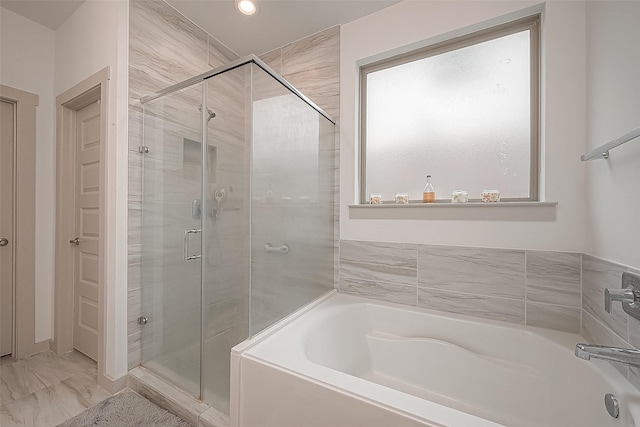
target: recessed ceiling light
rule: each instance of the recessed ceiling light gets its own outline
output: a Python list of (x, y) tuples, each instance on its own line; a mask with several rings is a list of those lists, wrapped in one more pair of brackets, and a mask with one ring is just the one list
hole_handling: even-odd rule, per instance
[(246, 15), (252, 15), (256, 13), (257, 11), (257, 6), (254, 0), (235, 0), (235, 5), (238, 10), (242, 13)]

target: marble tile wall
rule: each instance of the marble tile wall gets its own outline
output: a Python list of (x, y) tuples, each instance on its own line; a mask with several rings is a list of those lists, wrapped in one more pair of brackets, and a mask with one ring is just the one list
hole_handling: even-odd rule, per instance
[(335, 26), (259, 56), (261, 59), (337, 121), (340, 116), (340, 102), (339, 98), (340, 92), (339, 72), (340, 54), (340, 26)]
[[(322, 138), (324, 120), (302, 101), (264, 73), (263, 77), (254, 75), (254, 85), (258, 80), (257, 99), (253, 106), (253, 186), (252, 235), (251, 332), (255, 333), (333, 288), (334, 260), (333, 256), (334, 232), (331, 220), (333, 205), (333, 158), (323, 154), (334, 151), (333, 126), (329, 138)], [(287, 244), (291, 251), (286, 254), (266, 253), (265, 247), (268, 243), (277, 246)]]
[[(189, 273), (170, 263), (167, 251), (157, 251), (163, 242), (159, 242), (153, 256), (156, 266), (146, 263), (143, 271), (141, 242), (143, 233), (154, 234), (153, 223), (172, 223), (171, 217), (188, 208), (180, 167), (184, 155), (181, 141), (194, 116), (183, 113), (198, 100), (184, 98), (156, 113), (165, 122), (157, 128), (165, 145), (144, 158), (137, 151), (142, 144), (142, 109), (139, 98), (237, 58), (235, 54), (162, 1), (130, 0), (130, 88), (129, 111), (129, 200), (128, 331), (129, 365), (131, 369), (139, 364), (143, 345), (147, 351), (160, 351), (165, 339), (167, 346), (182, 346), (187, 337), (176, 332), (190, 319), (171, 317), (175, 307), (152, 305), (153, 314), (163, 317), (173, 333), (161, 335), (163, 328), (157, 323), (153, 339), (146, 339), (143, 344), (141, 330), (136, 320), (149, 305), (142, 295), (163, 293), (162, 299), (177, 299), (181, 284)], [(246, 280), (247, 266), (234, 265), (234, 260), (246, 259), (247, 247), (239, 223), (247, 209), (240, 200), (247, 200), (248, 182), (242, 169), (247, 162), (249, 153), (245, 149), (246, 124), (244, 120), (248, 98), (235, 96), (246, 86), (246, 77), (239, 72), (221, 79), (211, 79), (209, 93), (217, 93), (207, 101), (218, 116), (212, 121), (216, 124), (209, 129), (208, 140), (222, 141), (216, 146), (219, 163), (216, 172), (217, 183), (234, 189), (224, 207), (230, 214), (219, 220), (225, 227), (216, 226), (215, 237), (220, 247), (208, 247), (208, 253), (221, 255), (217, 258), (215, 293), (225, 295), (225, 301), (211, 299), (212, 292), (205, 292), (206, 324), (217, 324), (215, 328), (207, 329), (205, 346), (237, 340), (240, 330), (249, 328), (244, 318), (238, 318), (237, 313), (246, 311), (246, 295), (233, 292), (240, 287), (223, 285)], [(335, 27), (271, 52), (263, 58), (294, 85), (338, 121), (339, 117), (339, 27)], [(337, 126), (328, 146), (322, 146), (320, 161), (332, 161), (334, 178), (331, 182), (333, 205), (333, 248), (309, 248), (334, 254), (333, 265), (328, 266), (334, 277), (315, 278), (330, 287), (337, 280), (338, 229), (338, 130)], [(156, 217), (147, 209), (143, 226), (142, 191), (143, 187), (142, 162), (155, 162), (161, 175), (145, 185), (145, 193), (160, 185), (161, 192), (175, 194), (176, 200), (161, 199), (163, 215)], [(142, 277), (153, 277), (154, 270), (168, 272), (155, 277), (160, 281), (169, 280), (169, 276), (175, 276), (175, 286), (158, 286), (142, 289), (150, 283), (143, 283)], [(296, 294), (296, 277), (285, 277), (291, 284), (291, 292)], [(306, 292), (298, 293), (293, 302), (309, 298)], [(264, 313), (271, 309), (267, 292)], [(211, 368), (210, 375), (218, 375)], [(177, 136), (175, 144), (170, 141)]]
[[(640, 274), (640, 270), (618, 264), (589, 255), (583, 253), (582, 285), (582, 335), (589, 341), (596, 344), (628, 348), (632, 347), (640, 349), (640, 321), (629, 316), (624, 312), (621, 303), (612, 303), (611, 315), (604, 310), (604, 288), (620, 288), (623, 271), (631, 271)], [(614, 364), (617, 369), (627, 376), (631, 383), (640, 389), (640, 369)]]
[[(139, 101), (141, 97), (226, 63), (238, 57), (234, 53), (162, 1), (133, 0), (129, 2), (130, 12), (129, 83), (129, 218), (128, 251), (128, 359), (130, 368), (138, 365), (141, 359), (141, 330), (136, 320), (142, 313), (141, 307), (147, 302), (142, 300), (142, 238), (143, 231), (142, 210), (142, 167), (143, 157), (137, 150), (142, 144), (142, 106)], [(165, 109), (164, 114), (165, 124), (173, 122), (175, 126), (158, 126), (164, 141), (163, 146), (154, 147), (154, 152), (144, 158), (146, 162), (158, 162), (158, 178), (155, 183), (163, 186), (162, 191), (170, 194), (166, 187), (174, 188), (176, 197), (184, 192), (184, 177), (180, 176), (183, 158), (182, 147), (184, 135), (190, 134), (188, 126), (180, 128), (178, 123), (188, 124), (193, 120), (196, 127), (199, 120), (198, 110), (186, 116), (183, 112), (190, 106), (201, 104), (197, 99), (190, 99), (186, 93), (182, 104), (180, 99)], [(182, 293), (178, 283), (185, 278), (185, 272), (175, 268), (162, 268), (177, 275), (176, 286), (169, 287), (164, 291)], [(174, 212), (187, 202), (176, 199), (173, 204), (164, 203), (165, 208), (173, 207)], [(170, 324), (179, 325), (187, 319), (171, 319), (167, 315), (164, 320)], [(155, 257), (161, 267), (167, 267), (165, 254)], [(157, 220), (167, 222), (173, 214), (167, 210), (165, 217)], [(145, 221), (147, 232), (151, 233), (149, 219), (147, 214)], [(146, 270), (145, 277), (150, 277), (155, 266), (147, 266), (151, 271)], [(171, 134), (175, 135), (175, 144), (171, 143), (169, 138)], [(185, 335), (173, 333), (166, 337), (180, 337)], [(154, 340), (147, 345), (160, 345), (159, 340)], [(197, 141), (199, 136), (195, 132), (191, 137)], [(171, 295), (162, 295), (166, 300)], [(159, 288), (151, 292), (161, 292)], [(154, 306), (154, 311), (162, 308)]]
[(571, 253), (426, 245), (416, 244), (354, 241), (342, 240), (340, 250), (340, 273), (339, 288), (341, 292), (410, 305), (504, 321), (579, 333), (581, 325), (581, 255)]
[(308, 97), (335, 120), (334, 146), (332, 154), (334, 165), (334, 178), (333, 182), (334, 196), (333, 222), (334, 230), (334, 274), (333, 283), (337, 286), (339, 278), (339, 253), (340, 249), (339, 230), (339, 201), (340, 197), (339, 188), (339, 174), (340, 154), (339, 150), (340, 108), (340, 27), (336, 26), (310, 36), (261, 55), (261, 59)]
[[(248, 334), (249, 251), (250, 215), (249, 187), (251, 146), (247, 143), (250, 133), (245, 119), (247, 106), (246, 89), (250, 80), (250, 66), (245, 66), (207, 80), (207, 105), (216, 114), (207, 127), (207, 142), (216, 152), (208, 158), (210, 167), (208, 179), (209, 187), (207, 198), (210, 202), (205, 225), (208, 235), (205, 251), (205, 285), (203, 289), (204, 315), (204, 353), (206, 358), (201, 375), (204, 386), (203, 400), (228, 413), (229, 365), (228, 355), (231, 347), (245, 339)], [(214, 197), (215, 191), (225, 190), (225, 195), (219, 205)]]

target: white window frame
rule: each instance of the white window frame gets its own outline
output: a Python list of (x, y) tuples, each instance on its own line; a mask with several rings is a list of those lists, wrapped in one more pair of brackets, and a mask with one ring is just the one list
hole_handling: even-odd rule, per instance
[[(367, 94), (367, 75), (371, 73), (477, 44), (519, 32), (529, 30), (530, 34), (530, 156), (529, 198), (501, 198), (501, 202), (540, 202), (540, 63), (540, 14), (531, 16), (448, 40), (368, 64), (361, 66), (359, 70), (360, 80), (360, 113), (359, 117), (360, 125), (359, 180), (359, 204), (368, 204), (366, 182)], [(437, 202), (445, 202), (449, 199), (438, 199)]]

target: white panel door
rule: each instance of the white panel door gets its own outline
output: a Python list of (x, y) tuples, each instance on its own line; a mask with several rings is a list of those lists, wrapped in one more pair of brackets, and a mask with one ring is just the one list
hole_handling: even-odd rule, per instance
[(13, 350), (13, 273), (13, 249), (14, 245), (13, 226), (13, 187), (14, 169), (15, 104), (1, 101), (0, 142), (0, 356), (12, 354)]
[(74, 306), (74, 323), (73, 340), (75, 348), (95, 360), (98, 356), (98, 299), (100, 288), (98, 269), (99, 243), (100, 238), (98, 225), (100, 184), (100, 109), (99, 100), (77, 111), (76, 116), (76, 231), (78, 240), (75, 263)]

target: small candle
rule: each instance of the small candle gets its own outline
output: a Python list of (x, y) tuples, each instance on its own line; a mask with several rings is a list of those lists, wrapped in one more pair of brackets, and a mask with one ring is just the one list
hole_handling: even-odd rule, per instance
[(395, 197), (395, 203), (398, 204), (408, 204), (409, 202), (409, 197), (408, 193), (397, 193)]
[(482, 193), (482, 202), (499, 202), (500, 200), (500, 192), (497, 190), (483, 190)]
[(373, 205), (381, 204), (382, 202), (382, 195), (379, 193), (372, 193), (370, 194), (369, 203)]
[(453, 203), (467, 203), (468, 201), (468, 194), (466, 191), (460, 190), (456, 190), (452, 192), (451, 201)]

